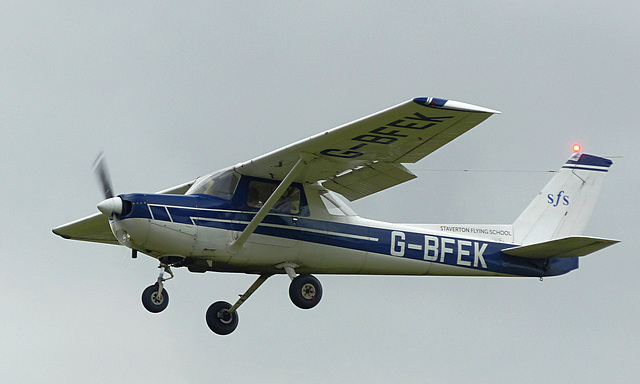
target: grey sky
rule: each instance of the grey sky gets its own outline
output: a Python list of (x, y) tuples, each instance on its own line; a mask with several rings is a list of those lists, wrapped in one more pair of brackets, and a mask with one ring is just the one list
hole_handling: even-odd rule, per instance
[[(0, 5), (0, 140), (3, 252), (0, 279), (1, 378), (8, 382), (234, 382), (442, 382), (598, 383), (631, 381), (640, 375), (639, 301), (636, 290), (639, 173), (638, 120), (640, 8), (635, 1), (567, 2), (544, 1), (529, 5), (506, 1), (456, 2), (273, 2), (241, 5), (225, 2), (5, 2)], [(95, 212), (101, 195), (90, 166), (100, 150), (106, 153), (116, 192), (154, 192), (253, 157), (417, 96), (450, 98), (503, 111), (411, 168), (420, 178), (351, 205), (362, 216), (397, 222), (452, 223), (511, 223), (552, 175), (542, 172), (498, 173), (435, 172), (442, 169), (557, 170), (570, 154), (570, 145), (577, 140), (588, 153), (616, 157), (588, 228), (590, 235), (622, 239), (622, 243), (582, 259), (578, 270), (560, 278), (538, 279), (319, 276), (325, 289), (322, 304), (310, 311), (300, 311), (289, 302), (287, 277), (273, 277), (241, 308), (239, 328), (228, 338), (210, 333), (203, 318), (208, 305), (217, 300), (232, 301), (252, 283), (253, 276), (177, 271), (176, 278), (166, 284), (172, 300), (166, 312), (156, 316), (143, 310), (139, 294), (157, 278), (157, 262), (146, 256), (131, 260), (125, 248), (62, 240), (51, 233), (53, 227)]]

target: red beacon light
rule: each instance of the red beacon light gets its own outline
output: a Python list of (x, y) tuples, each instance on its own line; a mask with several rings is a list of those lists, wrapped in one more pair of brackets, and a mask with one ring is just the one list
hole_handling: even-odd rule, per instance
[(576, 153), (581, 151), (581, 146), (578, 144), (574, 144), (572, 147), (573, 152), (575, 152)]

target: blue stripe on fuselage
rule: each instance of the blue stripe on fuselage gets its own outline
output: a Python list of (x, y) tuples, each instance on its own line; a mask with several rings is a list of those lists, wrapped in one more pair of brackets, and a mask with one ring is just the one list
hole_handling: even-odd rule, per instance
[[(488, 241), (397, 230), (297, 217), (289, 215), (269, 214), (257, 228), (255, 233), (264, 235), (289, 239), (417, 260), (425, 260), (437, 263), (511, 275), (528, 276), (550, 276), (563, 274), (577, 268), (577, 258), (549, 259), (530, 259), (504, 255), (501, 250), (516, 245)], [(133, 202), (132, 212), (121, 219), (136, 218), (145, 218), (191, 225), (238, 231), (242, 231), (254, 216), (255, 212), (232, 210), (221, 201), (213, 201), (209, 198), (194, 196), (128, 194), (121, 197)]]

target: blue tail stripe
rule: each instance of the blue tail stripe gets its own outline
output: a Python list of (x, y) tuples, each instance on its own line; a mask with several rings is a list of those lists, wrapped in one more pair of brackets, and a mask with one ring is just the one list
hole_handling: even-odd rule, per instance
[(579, 154), (577, 157), (575, 156), (568, 160), (563, 168), (573, 165), (574, 166), (580, 166), (603, 167), (608, 168), (614, 163), (609, 159), (605, 158), (591, 155), (587, 154)]

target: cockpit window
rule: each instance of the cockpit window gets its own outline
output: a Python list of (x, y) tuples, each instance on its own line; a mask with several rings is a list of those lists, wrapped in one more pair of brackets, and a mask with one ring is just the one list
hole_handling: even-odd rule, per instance
[[(278, 184), (256, 180), (252, 180), (249, 184), (246, 204), (251, 208), (260, 208), (277, 188)], [(296, 186), (290, 186), (276, 203), (271, 210), (273, 213), (296, 214), (300, 213), (300, 209), (301, 197), (300, 188)]]
[(197, 182), (188, 190), (186, 194), (204, 194), (213, 196), (230, 201), (238, 183), (239, 179), (238, 175), (231, 170), (219, 172), (207, 177), (202, 178), (201, 180)]

